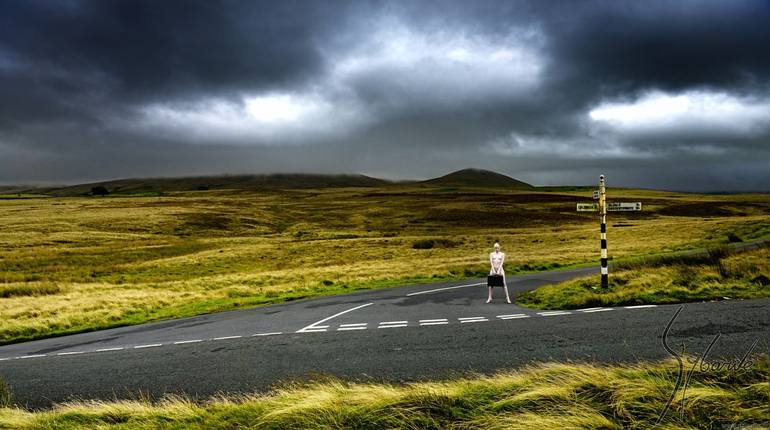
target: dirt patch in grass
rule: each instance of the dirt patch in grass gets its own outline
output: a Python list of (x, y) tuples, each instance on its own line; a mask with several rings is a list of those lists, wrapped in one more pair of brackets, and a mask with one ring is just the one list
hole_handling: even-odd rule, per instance
[(661, 215), (669, 216), (692, 217), (722, 217), (732, 215), (732, 212), (717, 203), (707, 203), (697, 203), (673, 205), (667, 206), (658, 210), (657, 213)]

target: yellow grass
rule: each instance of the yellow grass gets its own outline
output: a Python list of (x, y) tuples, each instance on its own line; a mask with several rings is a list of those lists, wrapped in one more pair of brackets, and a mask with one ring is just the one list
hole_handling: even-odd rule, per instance
[[(0, 342), (6, 342), (289, 300), (406, 283), (481, 276), (488, 268), (487, 254), (493, 241), (500, 241), (508, 254), (506, 272), (541, 270), (598, 261), (598, 223), (594, 215), (575, 212), (575, 201), (591, 201), (587, 193), (527, 192), (395, 186), (376, 188), (250, 192), (232, 191), (179, 192), (160, 197), (87, 197), (8, 199), (0, 201)], [(644, 202), (644, 212), (610, 214), (609, 249), (615, 258), (679, 250), (724, 242), (729, 231), (747, 239), (770, 235), (770, 195), (712, 196), (629, 190), (610, 190), (611, 199)], [(416, 241), (441, 238), (432, 249), (413, 249)], [(690, 204), (698, 216), (687, 213)]]
[(758, 357), (754, 367), (741, 372), (723, 370), (693, 373), (685, 396), (679, 389), (670, 408), (660, 425), (656, 424), (674, 388), (678, 369), (675, 361), (645, 362), (629, 365), (607, 365), (572, 363), (545, 363), (489, 376), (470, 376), (453, 380), (402, 384), (351, 383), (333, 379), (284, 386), (268, 394), (213, 398), (201, 403), (174, 396), (155, 402), (147, 400), (123, 401), (85, 401), (63, 404), (46, 411), (32, 412), (12, 407), (0, 408), (0, 428), (27, 429), (69, 429), (92, 428), (148, 429), (153, 428), (225, 429), (229, 428), (260, 429), (362, 428), (371, 429), (634, 429), (658, 428), (673, 429), (720, 428), (730, 425), (768, 424), (770, 420), (770, 388), (767, 383), (770, 373), (767, 357)]

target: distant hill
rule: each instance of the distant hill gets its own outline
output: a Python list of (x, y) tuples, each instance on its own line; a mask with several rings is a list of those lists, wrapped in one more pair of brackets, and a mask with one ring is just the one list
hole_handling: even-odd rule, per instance
[(62, 187), (40, 188), (34, 190), (35, 192), (48, 194), (56, 196), (72, 196), (90, 193), (92, 187), (101, 186), (106, 188), (111, 194), (130, 194), (155, 193), (173, 191), (183, 191), (229, 189), (283, 189), (354, 187), (374, 187), (389, 184), (389, 181), (361, 175), (288, 174), (287, 174), (268, 174), (264, 175), (230, 175), (214, 176), (167, 178), (124, 179), (75, 185)]
[(505, 175), (486, 170), (469, 168), (453, 172), (441, 177), (420, 182), (422, 184), (434, 186), (461, 187), (502, 187), (520, 189), (530, 189), (534, 188), (533, 186)]
[(463, 169), (435, 179), (423, 181), (401, 181), (395, 182), (357, 174), (288, 174), (232, 175), (185, 177), (123, 179), (56, 187), (2, 187), (8, 192), (20, 192), (44, 194), (55, 196), (75, 196), (89, 194), (93, 187), (105, 187), (111, 195), (135, 195), (140, 194), (155, 195), (166, 192), (227, 189), (248, 190), (271, 189), (301, 189), (324, 188), (365, 187), (377, 187), (396, 184), (415, 184), (434, 187), (503, 187), (517, 189), (533, 189), (531, 185), (501, 174), (485, 170), (475, 169)]

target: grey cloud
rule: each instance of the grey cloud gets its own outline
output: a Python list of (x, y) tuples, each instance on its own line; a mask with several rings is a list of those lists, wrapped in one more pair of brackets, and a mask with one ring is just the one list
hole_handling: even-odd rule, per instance
[[(647, 134), (624, 132), (588, 120), (588, 111), (604, 102), (633, 102), (652, 89), (676, 94), (696, 89), (770, 101), (770, 3), (758, 1), (541, 2), (537, 1), (348, 1), (330, 2), (286, 1), (166, 1), (86, 0), (62, 2), (3, 2), (0, 9), (0, 182), (95, 180), (118, 177), (278, 171), (363, 172), (392, 177), (425, 178), (468, 166), (495, 169), (539, 184), (582, 183), (600, 169), (617, 178), (617, 185), (696, 189), (767, 189), (765, 171), (770, 171), (770, 131), (766, 122), (748, 134), (688, 125)], [(143, 127), (141, 110), (154, 104), (182, 110), (210, 99), (231, 100), (237, 107), (243, 96), (272, 92), (295, 94), (314, 92), (335, 107), (360, 110), (360, 115), (334, 115), (313, 119), (331, 123), (354, 117), (359, 123), (325, 127), (346, 131), (335, 134), (308, 133), (268, 142), (257, 138), (228, 142), (213, 133), (208, 142)], [(518, 87), (516, 61), (497, 71), (495, 63), (457, 64), (428, 55), (443, 38), (462, 37), (493, 49), (529, 50), (522, 60), (540, 64), (536, 77)], [(378, 30), (398, 25), (427, 40), (425, 59), (407, 64), (367, 64), (358, 72), (340, 76), (341, 63), (353, 55), (375, 62), (385, 40), (376, 40)], [(489, 143), (521, 135), (540, 145), (493, 152)]]

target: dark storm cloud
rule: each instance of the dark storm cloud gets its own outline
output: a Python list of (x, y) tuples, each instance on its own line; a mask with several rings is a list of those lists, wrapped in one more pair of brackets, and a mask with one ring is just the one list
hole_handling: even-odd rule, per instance
[[(0, 20), (0, 39), (5, 49), (16, 55), (26, 68), (41, 69), (66, 76), (85, 74), (104, 77), (104, 81), (95, 83), (117, 91), (117, 95), (131, 98), (184, 96), (189, 92), (214, 92), (255, 88), (285, 83), (310, 76), (316, 72), (322, 60), (317, 52), (314, 40), (333, 18), (308, 2), (225, 2), (194, 0), (180, 2), (136, 0), (91, 1), (63, 2), (5, 2)], [(83, 90), (81, 86), (61, 87), (63, 93)]]
[(757, 84), (766, 84), (770, 71), (770, 56), (762, 54), (770, 49), (770, 27), (766, 25), (770, 16), (770, 3), (763, 1), (686, 1), (671, 2), (605, 2), (598, 7), (584, 3), (584, 7), (569, 11), (571, 18), (556, 15), (548, 23), (553, 42), (551, 53), (565, 67), (555, 71), (558, 76), (562, 69), (566, 78), (589, 79), (594, 90), (619, 92), (653, 87), (665, 90), (680, 90), (699, 86), (708, 87), (750, 89)]
[(0, 5), (0, 182), (89, 180), (114, 177), (260, 171), (359, 171), (391, 177), (427, 177), (470, 165), (494, 169), (541, 184), (591, 182), (599, 169), (618, 178), (614, 184), (686, 189), (767, 189), (770, 139), (770, 3), (762, 1), (592, 1), (570, 2), (509, 1), (332, 2), (290, 1), (6, 1)]

